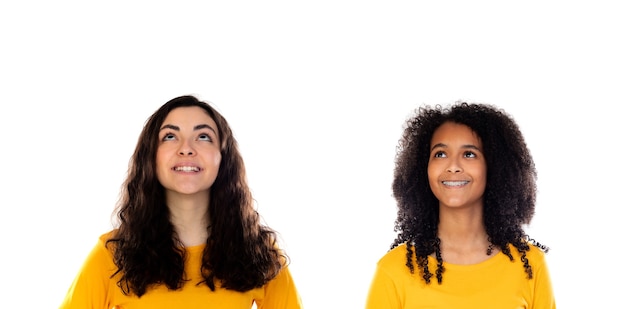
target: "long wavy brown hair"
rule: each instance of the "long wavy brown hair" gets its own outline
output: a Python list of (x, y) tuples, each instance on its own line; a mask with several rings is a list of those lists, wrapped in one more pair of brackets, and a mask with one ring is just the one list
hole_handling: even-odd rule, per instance
[(413, 274), (416, 263), (426, 283), (430, 283), (432, 275), (429, 267), (428, 256), (434, 253), (437, 260), (436, 275), (438, 282), (442, 282), (444, 269), (437, 232), (439, 220), (439, 202), (430, 189), (427, 171), (430, 152), (430, 143), (435, 130), (445, 122), (452, 122), (465, 125), (472, 129), (482, 141), (487, 168), (487, 182), (484, 194), (484, 222), (490, 242), (497, 247), (513, 261), (513, 257), (509, 248), (509, 244), (520, 252), (523, 266), (528, 278), (532, 278), (532, 268), (526, 256), (531, 244), (547, 252), (548, 248), (532, 239), (525, 233), (523, 226), (530, 223), (535, 211), (537, 174), (532, 157), (521, 132), (514, 119), (503, 110), (492, 105), (462, 102), (458, 102), (447, 107), (439, 105), (418, 107), (405, 124), (405, 128), (397, 146), (392, 190), (398, 206), (395, 230), (398, 234), (391, 246), (391, 250), (401, 244), (407, 244), (406, 265)]
[(175, 231), (165, 199), (164, 187), (159, 183), (156, 174), (156, 152), (158, 145), (158, 132), (164, 120), (172, 110), (180, 107), (199, 106), (216, 122), (221, 142), (221, 161), (216, 179), (210, 189), (210, 201), (208, 207), (208, 215), (211, 221), (207, 229), (210, 233), (203, 253), (201, 271), (204, 280), (197, 284), (205, 284), (214, 292), (217, 283), (220, 287), (237, 291), (245, 291), (262, 286), (275, 277), (288, 261), (286, 254), (277, 247), (277, 233), (261, 223), (260, 217), (254, 206), (254, 202), (247, 181), (244, 163), (231, 129), (225, 118), (209, 104), (191, 96), (180, 96), (167, 102), (151, 115), (144, 126), (129, 164), (128, 174), (123, 186), (116, 212), (118, 223), (117, 232), (106, 243), (114, 253), (114, 262), (121, 277), (117, 284), (125, 294), (133, 293), (141, 297), (151, 285), (163, 284), (172, 290), (181, 289), (187, 278), (184, 269), (186, 252)]

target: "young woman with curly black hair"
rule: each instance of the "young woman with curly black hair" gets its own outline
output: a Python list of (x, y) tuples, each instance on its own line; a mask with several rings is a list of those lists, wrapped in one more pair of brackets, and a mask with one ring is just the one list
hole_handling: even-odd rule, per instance
[(422, 106), (407, 120), (404, 132), (398, 144), (392, 189), (398, 208), (395, 229), (398, 234), (389, 251), (378, 262), (368, 295), (366, 307), (370, 309), (395, 308), (519, 308), (549, 309), (556, 308), (549, 273), (544, 256), (548, 248), (531, 239), (524, 231), (523, 226), (529, 224), (534, 214), (536, 195), (536, 172), (533, 160), (518, 126), (510, 115), (495, 106), (460, 102), (447, 106)]
[(253, 206), (253, 199), (247, 183), (244, 164), (230, 126), (222, 115), (211, 106), (193, 96), (182, 96), (170, 100), (158, 109), (146, 122), (129, 165), (129, 169), (117, 210), (118, 227), (100, 237), (71, 286), (60, 308), (126, 308), (250, 308), (255, 304), (257, 308), (298, 309), (303, 306), (287, 266), (287, 255), (277, 246), (277, 233), (260, 222), (260, 218)]

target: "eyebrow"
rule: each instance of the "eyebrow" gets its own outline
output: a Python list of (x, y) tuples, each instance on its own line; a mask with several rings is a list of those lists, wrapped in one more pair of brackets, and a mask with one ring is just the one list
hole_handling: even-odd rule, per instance
[[(461, 148), (466, 149), (473, 149), (479, 151), (481, 151), (481, 149), (476, 146), (471, 144), (469, 144), (461, 146)], [(435, 149), (436, 148), (445, 148), (449, 147), (445, 144), (441, 143), (436, 143), (438, 144), (433, 145), (431, 149), (431, 151)]]
[[(209, 125), (207, 124), (202, 124), (194, 126), (193, 130), (195, 131), (203, 129), (208, 129), (212, 131), (217, 135), (217, 134), (216, 130)], [(180, 131), (180, 127), (175, 125), (168, 124), (164, 124), (160, 129), (160, 131), (166, 129), (170, 129), (176, 131)]]

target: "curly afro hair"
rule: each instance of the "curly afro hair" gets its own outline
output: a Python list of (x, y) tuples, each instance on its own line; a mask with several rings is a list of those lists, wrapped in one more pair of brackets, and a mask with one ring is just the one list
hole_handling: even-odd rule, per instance
[(437, 233), (439, 218), (439, 203), (429, 187), (427, 170), (429, 160), (431, 139), (436, 129), (447, 121), (465, 125), (472, 129), (481, 139), (487, 167), (487, 182), (484, 194), (484, 222), (490, 242), (513, 260), (509, 245), (516, 248), (520, 253), (522, 262), (528, 278), (532, 278), (532, 269), (526, 257), (526, 253), (530, 248), (529, 243), (547, 252), (548, 248), (528, 237), (523, 228), (524, 224), (529, 224), (534, 214), (536, 198), (536, 169), (531, 155), (520, 130), (513, 118), (504, 111), (492, 105), (462, 102), (457, 102), (446, 107), (440, 105), (421, 107), (415, 110), (413, 115), (406, 121), (404, 131), (397, 146), (392, 190), (398, 206), (398, 210), (394, 228), (398, 234), (391, 246), (391, 250), (404, 242), (407, 246), (406, 265), (413, 274), (415, 261), (424, 280), (428, 284), (433, 274), (429, 271), (428, 256), (434, 253), (438, 262), (436, 273), (438, 283), (442, 282), (443, 270), (439, 239)]

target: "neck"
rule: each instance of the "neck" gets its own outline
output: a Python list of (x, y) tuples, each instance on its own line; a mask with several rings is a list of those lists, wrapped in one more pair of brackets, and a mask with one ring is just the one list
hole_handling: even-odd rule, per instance
[(167, 197), (167, 204), (170, 211), (170, 219), (180, 240), (184, 246), (192, 246), (204, 244), (208, 236), (207, 228), (210, 223), (208, 212), (209, 197), (208, 194), (194, 195), (183, 195), (176, 193), (168, 192)]
[(445, 209), (440, 212), (440, 221), (438, 227), (438, 236), (441, 241), (440, 247), (443, 259), (449, 262), (459, 264), (470, 264), (482, 261), (489, 255), (495, 251), (491, 245), (485, 228), (481, 210), (455, 210)]
[(475, 239), (479, 239), (486, 238), (487, 234), (484, 226), (482, 209), (464, 209), (450, 210), (452, 209), (442, 207), (440, 210), (438, 231), (440, 238), (455, 242), (466, 242)]

